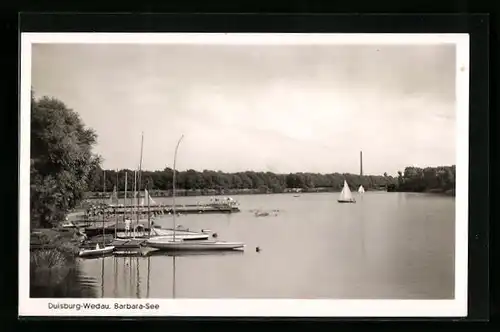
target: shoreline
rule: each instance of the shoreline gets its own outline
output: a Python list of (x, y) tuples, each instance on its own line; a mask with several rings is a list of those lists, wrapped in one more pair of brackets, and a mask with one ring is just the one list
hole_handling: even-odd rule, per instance
[(433, 189), (421, 191), (416, 191), (400, 190), (394, 189), (396, 190), (389, 190), (386, 192), (403, 193), (414, 193), (429, 194), (441, 196), (455, 197), (456, 193), (455, 189), (450, 189), (446, 190), (442, 189)]
[[(65, 288), (65, 281), (69, 278), (75, 278), (78, 268), (77, 260), (80, 242), (77, 231), (71, 230), (64, 230), (56, 228), (37, 228), (30, 230), (30, 297), (36, 298), (47, 297), (56, 297), (61, 288)], [(81, 290), (79, 289), (72, 289), (76, 296)]]
[[(208, 192), (200, 190), (190, 190), (180, 189), (176, 190), (176, 197), (195, 197), (218, 196), (228, 196), (251, 195), (267, 195), (284, 194), (291, 195), (321, 193), (340, 193), (342, 189), (322, 189), (317, 190), (303, 189), (296, 191), (275, 192), (269, 191), (262, 192), (258, 189), (230, 190), (225, 190), (221, 191), (215, 190)], [(149, 190), (149, 193), (152, 198), (171, 197), (173, 196), (171, 190)], [(104, 194), (100, 192), (86, 192), (84, 196), (87, 199), (101, 199), (105, 198), (109, 199), (112, 193), (110, 192)], [(386, 188), (380, 189), (365, 189), (366, 192), (386, 192)], [(125, 198), (124, 191), (118, 191), (117, 195), (119, 199)], [(127, 193), (127, 199), (132, 199), (128, 195)]]
[[(310, 190), (300, 191), (278, 192), (260, 192), (256, 189), (242, 191), (240, 190), (237, 191), (233, 190), (218, 192), (209, 192), (209, 193), (197, 191), (176, 191), (176, 197), (198, 197), (221, 196), (260, 195), (277, 195), (281, 194), (292, 195), (296, 195), (320, 193), (340, 193), (342, 190)], [(455, 196), (455, 189), (443, 190), (445, 189), (433, 189), (421, 191), (398, 190), (396, 189), (389, 190), (389, 189), (365, 189), (365, 192), (381, 192), (413, 193), (432, 194), (450, 196)], [(87, 192), (84, 196), (86, 200), (109, 199), (111, 196), (112, 192), (104, 194), (99, 192)], [(170, 190), (153, 190), (149, 192), (151, 198), (169, 198), (173, 196)], [(121, 192), (117, 192), (118, 199), (126, 198), (123, 191)], [(127, 199), (132, 199), (132, 197), (127, 197)], [(354, 189), (353, 192), (357, 192)]]

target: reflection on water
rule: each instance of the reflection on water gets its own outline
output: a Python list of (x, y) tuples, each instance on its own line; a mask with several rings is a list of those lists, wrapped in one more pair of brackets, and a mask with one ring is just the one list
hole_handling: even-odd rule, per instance
[(191, 251), (180, 252), (158, 251), (152, 252), (151, 251), (150, 256), (162, 256), (177, 257), (200, 256), (220, 256), (239, 255), (243, 255), (244, 251), (240, 250), (224, 251), (199, 251), (193, 250)]
[(65, 270), (59, 269), (54, 271), (48, 276), (44, 273), (36, 272), (30, 274), (30, 297), (35, 298), (94, 298), (98, 296), (96, 289), (96, 287), (100, 282), (94, 277), (82, 272), (82, 270), (77, 263), (75, 266), (70, 267)]
[[(337, 194), (305, 194), (295, 198), (289, 195), (238, 196), (243, 212), (227, 215), (185, 215), (177, 218), (178, 223), (193, 230), (210, 229), (218, 233), (221, 240), (246, 242), (246, 251), (212, 252), (186, 252), (180, 253), (154, 252), (148, 257), (107, 257), (95, 259), (80, 259), (78, 264), (80, 273), (71, 280), (93, 285), (93, 297), (126, 298), (326, 298), (379, 299), (448, 299), (454, 297), (454, 241), (455, 231), (454, 198), (431, 195), (376, 192), (367, 192), (353, 204), (336, 204)], [(256, 218), (250, 209), (270, 210), (279, 209), (278, 215)], [(154, 222), (171, 228), (172, 216), (164, 216)], [(182, 197), (186, 203), (195, 198)]]
[(99, 278), (93, 278), (94, 281), (92, 285), (95, 289), (99, 289), (98, 294), (94, 297), (115, 298), (143, 298), (145, 293), (145, 299), (151, 296), (150, 292), (152, 279), (158, 278), (158, 274), (152, 278), (151, 274), (152, 266), (154, 272), (163, 271), (171, 273), (161, 273), (164, 277), (162, 282), (153, 279), (154, 288), (158, 287), (162, 288), (162, 296), (152, 295), (153, 298), (163, 297), (176, 298), (176, 267), (180, 260), (199, 257), (203, 258), (210, 257), (218, 257), (239, 256), (244, 255), (244, 251), (212, 251), (169, 252), (161, 251), (152, 252), (148, 257), (136, 256), (131, 256), (119, 257), (109, 256), (102, 258), (83, 258), (79, 260), (81, 269), (92, 275), (99, 275)]

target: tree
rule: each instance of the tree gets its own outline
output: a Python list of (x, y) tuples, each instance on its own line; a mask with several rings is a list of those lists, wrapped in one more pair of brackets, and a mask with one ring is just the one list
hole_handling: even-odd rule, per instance
[(450, 166), (428, 167), (423, 169), (416, 167), (406, 167), (403, 174), (400, 170), (398, 173), (398, 182), (397, 187), (393, 187), (394, 191), (423, 192), (442, 192), (446, 193), (449, 192), (453, 194), (455, 187), (455, 165)]
[(30, 194), (31, 222), (34, 227), (48, 227), (61, 220), (66, 212), (73, 208), (81, 201), (90, 181), (91, 174), (98, 166), (100, 162), (100, 157), (92, 153), (92, 148), (98, 138), (93, 130), (86, 127), (77, 113), (69, 108), (61, 101), (54, 98), (43, 97), (37, 101), (32, 91), (31, 106), (31, 159), (30, 180), (31, 190)]
[[(292, 189), (299, 188), (306, 191), (338, 191), (342, 189), (344, 180), (351, 186), (357, 187), (361, 184), (368, 190), (385, 188), (392, 184), (395, 189), (398, 179), (388, 175), (369, 175), (361, 176), (357, 174), (346, 174), (335, 173), (331, 174), (303, 173), (276, 174), (271, 172), (260, 172), (250, 171), (231, 173), (225, 173), (220, 171), (206, 170), (200, 172), (193, 169), (189, 169), (185, 171), (177, 171), (176, 187), (180, 190), (186, 190), (194, 194), (198, 192), (205, 194), (211, 194), (225, 190), (240, 190), (245, 189), (252, 192), (269, 192), (280, 193)], [(166, 195), (171, 191), (173, 178), (173, 170), (168, 167), (160, 171), (142, 171), (142, 188), (144, 188), (146, 179), (150, 179), (150, 189), (152, 194)], [(89, 188), (95, 192), (95, 197), (99, 197), (103, 189), (102, 178), (104, 171), (99, 168), (93, 174), (89, 182)], [(111, 190), (116, 180), (115, 170), (106, 170), (107, 190)], [(133, 170), (128, 178), (128, 189), (133, 190)], [(121, 170), (119, 178), (119, 190), (124, 190), (122, 179), (124, 170)], [(400, 171), (400, 182), (404, 183), (403, 175)], [(157, 189), (163, 192), (154, 193)]]

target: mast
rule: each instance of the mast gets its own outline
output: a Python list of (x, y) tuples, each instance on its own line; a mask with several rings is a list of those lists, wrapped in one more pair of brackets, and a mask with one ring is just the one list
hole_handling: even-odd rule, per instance
[(118, 179), (119, 171), (117, 168), (116, 175), (116, 182), (115, 189), (117, 201), (117, 205), (115, 209), (115, 220), (114, 235), (115, 239), (117, 235), (117, 228), (118, 218), (118, 214), (116, 209), (118, 208), (118, 201), (119, 203), (118, 194)]
[[(173, 227), (173, 240), (175, 243), (176, 227), (176, 205), (175, 201), (176, 191), (176, 161), (178, 148), (184, 136), (182, 134), (176, 146), (174, 155), (173, 172)], [(176, 286), (176, 257), (174, 254), (173, 259), (173, 272), (172, 295), (175, 300), (176, 294), (175, 295)]]
[(126, 218), (127, 200), (127, 183), (128, 181), (127, 176), (128, 172), (129, 171), (125, 170), (125, 180), (124, 197), (124, 207), (123, 219), (124, 223)]
[[(151, 232), (151, 227), (150, 210), (150, 198), (149, 191), (147, 191), (147, 204), (148, 222), (148, 238), (150, 238)], [(147, 182), (147, 187), (149, 187), (149, 179)], [(146, 191), (145, 189), (145, 193), (146, 195)]]
[(119, 171), (120, 170), (116, 169), (116, 183), (114, 187), (115, 194), (117, 199), (117, 205), (119, 201), (118, 198), (118, 187), (119, 175)]
[[(140, 158), (138, 174), (138, 189), (137, 187), (138, 192), (139, 194), (140, 193), (141, 189), (141, 182), (142, 164), (143, 148), (144, 134), (142, 131), (141, 136), (141, 143)], [(139, 211), (139, 195), (138, 193), (137, 198), (137, 205)], [(137, 225), (139, 222), (139, 212), (137, 215)]]
[(175, 201), (176, 191), (176, 161), (178, 148), (184, 136), (185, 135), (181, 135), (181, 136), (177, 143), (174, 154), (173, 173), (173, 201), (172, 199), (173, 205), (173, 241), (175, 241), (176, 229), (176, 205)]
[[(105, 246), (105, 209), (103, 204), (103, 209), (102, 226), (102, 232), (103, 242), (103, 246)], [(103, 188), (103, 198), (105, 197), (106, 193), (106, 172), (104, 169)]]
[(138, 213), (137, 208), (138, 203), (137, 194), (137, 170), (134, 170), (134, 196), (135, 200), (134, 200), (132, 209), (133, 209), (135, 214), (137, 214)]

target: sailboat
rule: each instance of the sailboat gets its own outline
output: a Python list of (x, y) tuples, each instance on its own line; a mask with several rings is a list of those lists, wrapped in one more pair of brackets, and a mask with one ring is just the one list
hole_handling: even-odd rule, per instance
[(156, 201), (153, 200), (151, 196), (147, 190), (146, 188), (144, 191), (144, 197), (141, 198), (140, 206), (142, 207), (145, 206), (145, 197), (148, 200), (150, 205), (157, 205)]
[(186, 241), (177, 235), (176, 226), (176, 206), (175, 202), (176, 190), (176, 159), (178, 148), (183, 138), (183, 134), (177, 143), (174, 154), (173, 175), (173, 189), (172, 193), (173, 219), (173, 233), (171, 236), (150, 238), (146, 241), (147, 245), (153, 248), (163, 250), (198, 250), (202, 251), (207, 250), (228, 250), (244, 248), (244, 243), (238, 242), (210, 241), (203, 241), (192, 240)]
[(358, 193), (362, 194), (365, 193), (365, 190), (363, 186), (361, 184), (358, 190)]
[[(79, 252), (79, 256), (82, 257), (94, 256), (103, 255), (111, 253), (114, 249), (114, 246), (106, 246), (105, 239), (105, 231), (104, 222), (105, 218), (103, 212), (103, 217), (102, 236), (103, 240), (102, 247), (99, 246), (99, 243), (96, 244), (95, 248), (91, 249), (81, 249)], [(105, 193), (105, 187), (106, 181), (105, 170), (104, 173), (104, 179), (103, 190)]]
[[(117, 186), (115, 184), (113, 190), (111, 197), (110, 195), (108, 206), (112, 207), (116, 207), (119, 206), (119, 202), (117, 190)], [(118, 175), (117, 176), (118, 178)]]
[(352, 194), (348, 184), (347, 183), (345, 179), (344, 181), (344, 185), (339, 197), (338, 202), (341, 203), (354, 203), (356, 202)]

